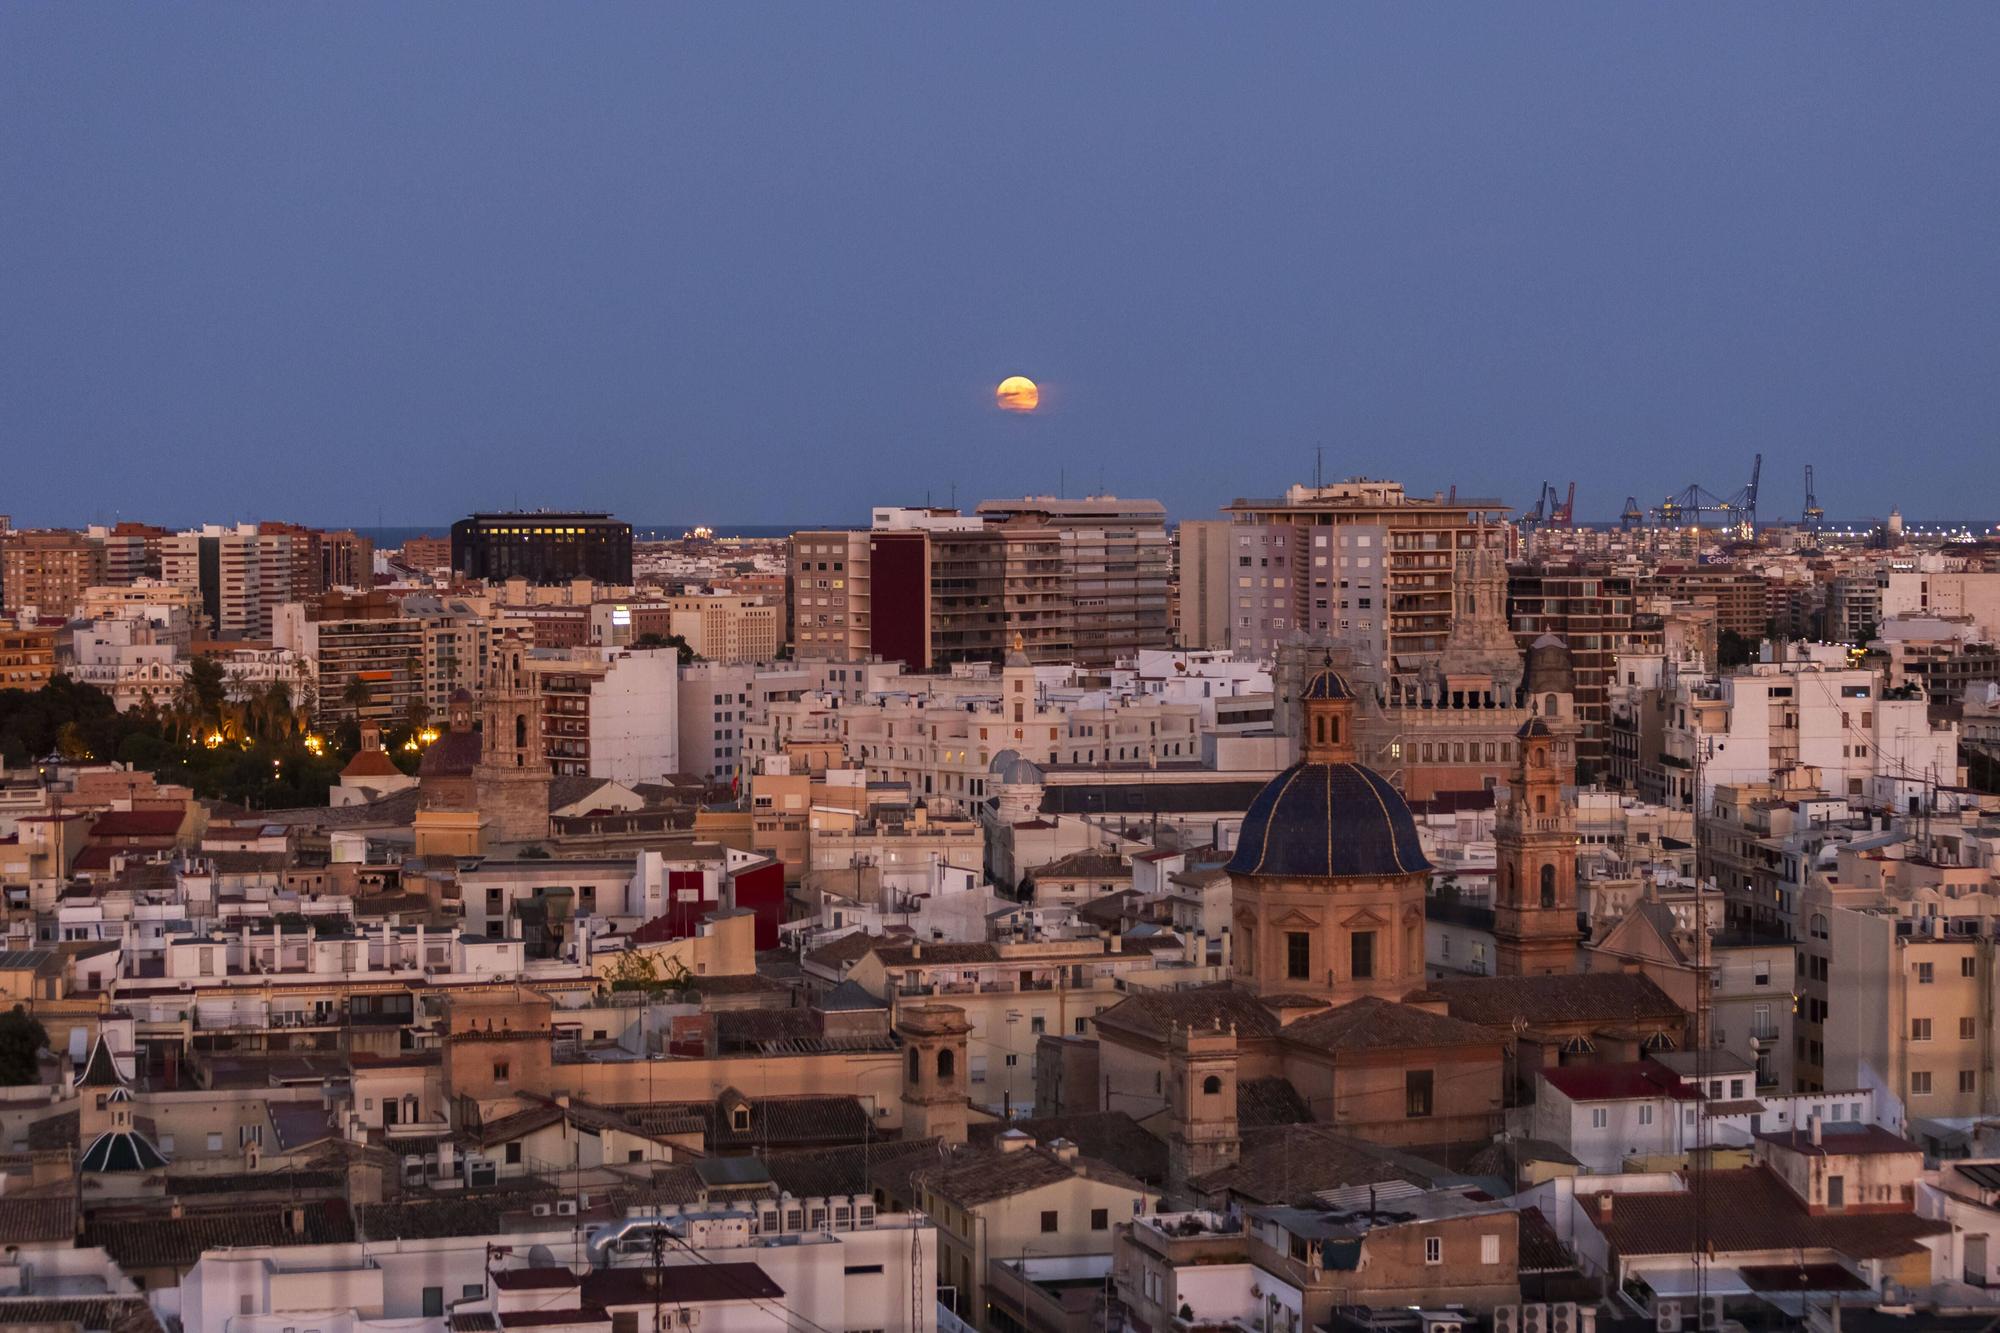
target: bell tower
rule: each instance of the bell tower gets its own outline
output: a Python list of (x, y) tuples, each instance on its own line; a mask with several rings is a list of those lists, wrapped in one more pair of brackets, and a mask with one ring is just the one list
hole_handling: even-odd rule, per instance
[(1304, 762), (1310, 764), (1351, 764), (1358, 760), (1353, 730), (1355, 701), (1344, 679), (1334, 668), (1330, 656), (1321, 667), (1310, 677), (1302, 694), (1302, 752)]
[(1177, 1027), (1171, 1033), (1168, 1057), (1170, 1084), (1169, 1191), (1178, 1201), (1194, 1203), (1187, 1182), (1235, 1162), (1240, 1154), (1237, 1087), (1238, 1044), (1235, 1029), (1222, 1027), (1219, 1021), (1209, 1028)]
[(917, 1004), (899, 1008), (894, 1028), (905, 1049), (902, 1089), (904, 1138), (936, 1137), (951, 1144), (966, 1141), (968, 1072), (966, 1058), (969, 1025), (961, 1008), (944, 1004)]
[(551, 775), (544, 750), (539, 679), (527, 666), (531, 640), (519, 630), (509, 629), (494, 636), (485, 684), (480, 759), (473, 774), (479, 812), (487, 841), (503, 843), (530, 843), (549, 836), (548, 797)]
[(1574, 781), (1574, 750), (1548, 719), (1536, 713), (1516, 731), (1517, 763), (1509, 782), (1508, 799), (1496, 818), (1495, 837), (1499, 878), (1495, 907), (1496, 969), (1499, 975), (1563, 975), (1575, 969), (1579, 936), (1576, 913), (1576, 838), (1574, 805), (1565, 797), (1565, 788)]

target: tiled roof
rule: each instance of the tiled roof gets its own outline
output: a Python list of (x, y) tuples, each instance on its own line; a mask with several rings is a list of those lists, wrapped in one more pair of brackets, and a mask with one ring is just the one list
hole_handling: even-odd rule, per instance
[(1311, 1122), (1313, 1117), (1306, 1101), (1288, 1080), (1278, 1075), (1240, 1082), (1238, 1086), (1238, 1125), (1244, 1130)]
[(161, 1325), (143, 1297), (31, 1297), (0, 1299), (0, 1328), (62, 1329), (74, 1327), (85, 1333), (161, 1333)]
[(843, 965), (852, 963), (867, 955), (876, 945), (884, 942), (882, 937), (856, 931), (812, 950), (807, 955), (807, 960), (821, 966), (844, 971)]
[(1813, 1144), (1810, 1132), (1760, 1133), (1757, 1138), (1797, 1154), (1810, 1157), (1915, 1154), (1923, 1153), (1921, 1146), (1874, 1124), (1858, 1127), (1843, 1124), (1838, 1126), (1822, 1126), (1821, 1143)]
[(27, 1145), (31, 1151), (46, 1151), (76, 1147), (79, 1134), (79, 1111), (72, 1109), (31, 1122), (28, 1127), (26, 1137)]
[(731, 1115), (723, 1114), (723, 1099), (735, 1100), (727, 1090), (716, 1101), (648, 1104), (618, 1107), (615, 1111), (648, 1135), (672, 1132), (667, 1125), (700, 1127), (710, 1149), (853, 1142), (864, 1140), (873, 1130), (868, 1108), (855, 1096), (825, 1095), (745, 1098), (750, 1112), (748, 1130), (737, 1130)]
[(87, 1088), (107, 1088), (123, 1086), (124, 1080), (118, 1069), (105, 1037), (100, 1033), (92, 1048), (85, 1068), (77, 1079), (77, 1086)]
[(1374, 1146), (1317, 1125), (1293, 1125), (1245, 1137), (1239, 1162), (1209, 1173), (1190, 1183), (1202, 1194), (1233, 1193), (1255, 1204), (1317, 1203), (1311, 1196), (1320, 1191), (1348, 1186), (1395, 1182), (1426, 1185), (1430, 1182), (1377, 1150)]
[(1039, 1146), (1002, 1152), (999, 1148), (960, 1151), (945, 1163), (918, 1173), (917, 1183), (963, 1207), (974, 1207), (988, 1202), (1013, 1197), (1065, 1181), (1078, 1174), (1107, 1183), (1124, 1186), (1136, 1192), (1145, 1190), (1144, 1184), (1113, 1167), (1080, 1155), (1072, 1162), (1063, 1162), (1045, 1147)]
[(1906, 1213), (1810, 1214), (1775, 1173), (1762, 1166), (1700, 1173), (1701, 1191), (1618, 1192), (1607, 1218), (1597, 1198), (1579, 1191), (1578, 1203), (1622, 1256), (1687, 1253), (1695, 1244), (1696, 1203), (1705, 1202), (1707, 1241), (1716, 1254), (1830, 1249), (1854, 1261), (1887, 1258), (1912, 1252), (1920, 1239), (1950, 1233), (1951, 1224)]
[(1226, 867), (1231, 875), (1320, 878), (1396, 876), (1430, 870), (1409, 805), (1385, 778), (1364, 766), (1350, 763), (1301, 763), (1274, 778), (1245, 812), (1235, 854)]
[(1239, 1037), (1268, 1037), (1279, 1029), (1270, 1011), (1248, 992), (1226, 982), (1177, 991), (1131, 993), (1114, 1006), (1099, 1012), (1093, 1020), (1096, 1029), (1122, 1032), (1164, 1042), (1172, 1028), (1192, 1026), (1200, 1028), (1234, 1025)]
[(171, 838), (177, 834), (185, 817), (183, 811), (136, 810), (132, 811), (109, 811), (99, 815), (92, 825), (91, 838), (96, 839), (115, 837), (128, 838)]
[(359, 1207), (356, 1220), (361, 1231), (369, 1240), (422, 1239), (485, 1235), (503, 1229), (511, 1212), (528, 1213), (533, 1202), (553, 1199), (554, 1190), (506, 1188), (465, 1194), (454, 1197), (437, 1196)]
[(1573, 1101), (1619, 1100), (1637, 1098), (1671, 1098), (1679, 1100), (1694, 1100), (1696, 1092), (1665, 1067), (1650, 1061), (1632, 1063), (1544, 1068), (1539, 1074), (1551, 1086)]
[(1556, 1231), (1538, 1207), (1527, 1207), (1519, 1211), (1518, 1269), (1523, 1274), (1572, 1272), (1577, 1269), (1576, 1260), (1564, 1245)]
[(1140, 1181), (1157, 1185), (1166, 1180), (1168, 1150), (1164, 1141), (1144, 1129), (1125, 1112), (1100, 1112), (1096, 1113), (1043, 1117), (1008, 1122), (994, 1121), (968, 1126), (968, 1141), (974, 1148), (988, 1148), (1001, 1133), (1019, 1129), (1045, 1146), (1060, 1138), (1074, 1142), (1083, 1155), (1106, 1163)]
[(1490, 977), (1437, 980), (1429, 988), (1443, 995), (1454, 1018), (1508, 1030), (1518, 1021), (1534, 1026), (1588, 1023), (1607, 1025), (1641, 1022), (1676, 1023), (1684, 1020), (1683, 1010), (1647, 976), (1631, 973), (1589, 973), (1544, 976)]
[(0, 1244), (15, 1245), (52, 1241), (72, 1241), (76, 1234), (76, 1200), (71, 1194), (57, 1197), (0, 1197)]
[(939, 964), (959, 964), (1000, 961), (1001, 955), (996, 945), (989, 943), (926, 942), (916, 945), (891, 945), (878, 943), (874, 951), (879, 959), (887, 966)]
[(356, 1238), (354, 1220), (345, 1202), (334, 1198), (296, 1206), (304, 1212), (304, 1233), (294, 1233), (290, 1221), (291, 1206), (234, 1206), (185, 1210), (180, 1218), (168, 1221), (164, 1214), (153, 1218), (89, 1222), (82, 1237), (83, 1246), (102, 1246), (122, 1268), (189, 1268), (208, 1250), (235, 1247), (268, 1247), (350, 1243)]
[(425, 778), (463, 776), (469, 774), (478, 763), (481, 752), (481, 737), (472, 731), (452, 731), (448, 730), (425, 750), (419, 766), (420, 776)]
[(358, 777), (401, 777), (402, 772), (386, 752), (378, 748), (359, 749), (339, 773), (342, 780)]
[(880, 1189), (887, 1198), (909, 1198), (909, 1177), (915, 1170), (940, 1163), (945, 1149), (936, 1137), (871, 1143), (816, 1150), (768, 1153), (763, 1160), (777, 1187), (799, 1198), (852, 1194), (871, 1195)]
[(1279, 1038), (1285, 1044), (1326, 1052), (1399, 1048), (1430, 1048), (1495, 1044), (1497, 1039), (1491, 1030), (1424, 1009), (1374, 997), (1366, 997), (1298, 1020), (1280, 1030)]
[(1131, 879), (1133, 869), (1123, 858), (1113, 853), (1096, 850), (1080, 850), (1028, 870), (1028, 877), (1037, 880), (1066, 879)]

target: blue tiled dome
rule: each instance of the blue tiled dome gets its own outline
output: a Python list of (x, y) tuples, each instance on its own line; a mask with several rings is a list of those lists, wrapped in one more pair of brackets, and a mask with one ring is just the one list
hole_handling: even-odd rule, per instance
[(1253, 800), (1245, 816), (1235, 853), (1227, 868), (1231, 874), (1311, 878), (1392, 876), (1429, 871), (1411, 811), (1402, 796), (1380, 775), (1362, 765), (1350, 763), (1301, 763), (1274, 778)]
[(1341, 700), (1353, 697), (1343, 677), (1329, 664), (1316, 670), (1308, 679), (1300, 697), (1306, 700)]

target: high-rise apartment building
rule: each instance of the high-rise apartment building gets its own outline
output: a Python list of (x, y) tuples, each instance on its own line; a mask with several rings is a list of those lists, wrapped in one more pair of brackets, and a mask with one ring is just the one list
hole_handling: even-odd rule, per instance
[(1061, 554), (1060, 586), (1066, 600), (1073, 661), (1105, 665), (1143, 650), (1171, 647), (1169, 603), (1170, 544), (1164, 507), (1158, 500), (1126, 499), (1106, 495), (1074, 499), (1040, 496), (980, 502), (976, 512), (992, 522), (1037, 524), (1055, 532)]
[(1578, 724), (1577, 757), (1579, 768), (1593, 776), (1608, 763), (1612, 691), (1620, 655), (1651, 654), (1662, 651), (1662, 622), (1659, 616), (1640, 611), (1635, 577), (1592, 567), (1520, 566), (1510, 574), (1509, 593), (1512, 627), (1521, 646), (1531, 652), (1537, 640), (1552, 635), (1568, 649), (1574, 664), (1574, 694)]
[(453, 523), (451, 538), (451, 564), (455, 573), (492, 583), (520, 577), (537, 585), (587, 579), (606, 584), (629, 585), (633, 579), (632, 526), (603, 512), (534, 511), (479, 513)]
[(852, 661), (875, 656), (922, 671), (964, 662), (999, 662), (1017, 647), (1033, 662), (1108, 663), (1146, 648), (1169, 647), (1167, 587), (1169, 551), (1162, 507), (1155, 501), (1029, 499), (985, 502), (976, 516), (951, 510), (878, 508), (866, 533), (818, 530), (794, 534), (790, 566), (793, 639), (799, 658)]
[(1755, 640), (1767, 634), (1773, 615), (1770, 583), (1756, 572), (1721, 566), (1687, 565), (1664, 565), (1638, 578), (1635, 588), (1642, 599), (1663, 598), (1714, 606), (1717, 630)]
[[(1455, 569), (1463, 554), (1480, 545), (1507, 551), (1513, 530), (1501, 522), (1508, 508), (1496, 500), (1409, 496), (1399, 482), (1357, 479), (1321, 486), (1294, 485), (1281, 498), (1235, 500), (1225, 508), (1233, 523), (1229, 573), (1232, 586), (1222, 591), (1229, 603), (1230, 646), (1239, 654), (1274, 658), (1279, 644), (1300, 639), (1337, 642), (1352, 648), (1357, 663), (1375, 675), (1410, 678), (1442, 651), (1452, 624)], [(1210, 605), (1192, 611), (1184, 606), (1183, 617), (1200, 620), (1216, 614)]]
[(1232, 547), (1233, 524), (1227, 520), (1192, 520), (1182, 522), (1177, 529), (1177, 597), (1179, 612), (1179, 639), (1182, 646), (1203, 649), (1226, 649), (1232, 645), (1233, 568)]
[(287, 603), (276, 612), (275, 645), (300, 654), (314, 665), (320, 717), (378, 723), (386, 728), (401, 725), (414, 704), (426, 700), (425, 623), (385, 593), (348, 594), (335, 592), (307, 602)]
[(10, 531), (0, 538), (0, 609), (11, 614), (32, 606), (42, 615), (69, 618), (89, 587), (106, 582), (104, 548), (84, 534), (58, 530), (54, 531)]

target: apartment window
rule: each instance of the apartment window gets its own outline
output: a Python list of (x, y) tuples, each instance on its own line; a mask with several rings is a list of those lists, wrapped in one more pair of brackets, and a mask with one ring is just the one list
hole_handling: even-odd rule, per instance
[(1960, 959), (1961, 971), (1961, 976), (1967, 978), (1976, 977), (1976, 957), (1968, 955)]
[(1433, 1070), (1406, 1070), (1406, 1118), (1425, 1118), (1433, 1115), (1434, 1077)]
[(1287, 978), (1305, 980), (1311, 977), (1311, 936), (1305, 932), (1286, 932), (1287, 964)]
[(433, 1318), (442, 1317), (444, 1313), (444, 1294), (442, 1286), (427, 1286), (422, 1289), (421, 1303), (423, 1316)]
[(1641, 1126), (1651, 1126), (1654, 1122), (1654, 1107), (1648, 1104), (1642, 1104), (1638, 1111), (1638, 1121)]
[(1607, 1108), (1598, 1107), (1591, 1110), (1591, 1128), (1596, 1129), (1604, 1129), (1608, 1127), (1608, 1112)]
[(1911, 1041), (1927, 1042), (1931, 1040), (1932, 1030), (1932, 1021), (1928, 1018), (1916, 1018), (1911, 1020)]
[(1500, 1261), (1500, 1236), (1496, 1234), (1481, 1235), (1480, 1261), (1482, 1265), (1497, 1265)]
[(1040, 1229), (1043, 1234), (1054, 1234), (1058, 1229), (1058, 1213), (1053, 1210), (1040, 1212)]
[(1969, 1017), (1961, 1017), (1958, 1021), (1959, 1039), (1964, 1040), (1973, 1040), (1976, 1036), (1976, 1019)]
[(1917, 963), (1917, 979), (1920, 984), (1928, 985), (1934, 983), (1934, 964), (1926, 961)]
[(510, 1142), (505, 1145), (504, 1161), (508, 1164), (520, 1164), (522, 1160), (522, 1145), (518, 1142)]
[(1429, 1265), (1437, 1265), (1442, 1263), (1442, 1244), (1441, 1237), (1425, 1237), (1424, 1245), (1425, 1263)]
[(1971, 1069), (1961, 1069), (1958, 1075), (1958, 1091), (1962, 1093), (1969, 1093), (1976, 1090), (1976, 1071)]
[(1927, 1095), (1932, 1091), (1931, 1074), (1927, 1071), (1913, 1071), (1910, 1076), (1910, 1090), (1913, 1095)]
[(509, 1081), (510, 1073), (510, 1067), (508, 1062), (493, 1062), (493, 1078), (496, 1083), (505, 1083)]
[(1769, 961), (1758, 961), (1753, 966), (1753, 981), (1756, 986), (1768, 986), (1770, 982), (1771, 967)]
[(1108, 1209), (1091, 1209), (1090, 1218), (1090, 1226), (1092, 1231), (1103, 1231), (1108, 1230)]

